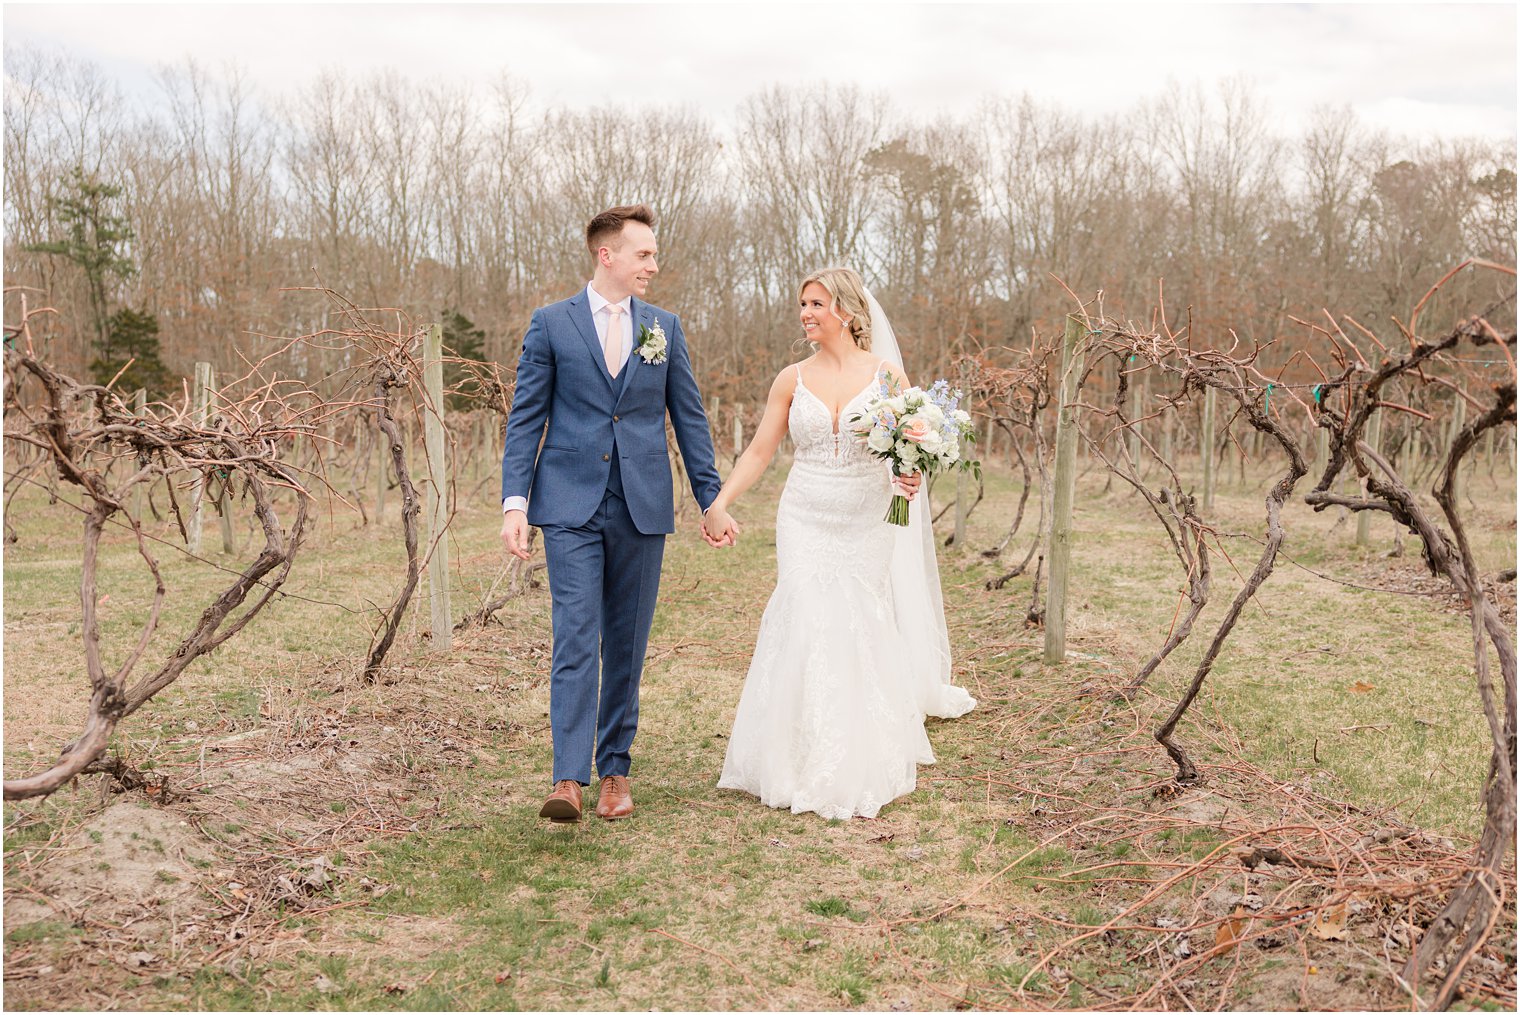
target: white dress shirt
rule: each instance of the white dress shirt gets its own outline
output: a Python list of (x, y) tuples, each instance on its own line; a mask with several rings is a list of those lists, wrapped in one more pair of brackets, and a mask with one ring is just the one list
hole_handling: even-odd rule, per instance
[[(588, 282), (585, 292), (601, 348), (606, 349), (608, 324), (610, 319), (607, 308), (613, 304), (605, 298)], [(625, 297), (617, 304), (622, 310), (619, 321), (622, 332), (622, 356), (620, 372), (626, 368), (633, 349), (633, 323), (631, 317), (631, 297)], [(527, 511), (528, 499), (520, 496), (506, 497), (503, 502), (503, 512), (514, 510)]]

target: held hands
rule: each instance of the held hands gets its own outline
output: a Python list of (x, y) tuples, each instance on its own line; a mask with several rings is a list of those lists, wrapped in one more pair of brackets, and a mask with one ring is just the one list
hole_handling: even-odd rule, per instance
[(725, 509), (715, 504), (702, 516), (701, 529), (704, 540), (712, 547), (719, 548), (735, 545), (740, 532), (740, 526)]
[(921, 473), (913, 473), (906, 475), (894, 477), (893, 485), (896, 490), (910, 502), (914, 499), (921, 486), (923, 477)]
[(501, 537), (508, 553), (526, 562), (531, 557), (528, 547), (529, 528), (524, 510), (511, 510), (504, 513), (504, 519), (501, 533)]

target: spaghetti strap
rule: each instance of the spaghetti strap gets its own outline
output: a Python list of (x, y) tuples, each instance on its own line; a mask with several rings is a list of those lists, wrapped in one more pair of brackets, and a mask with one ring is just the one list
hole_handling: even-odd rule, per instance
[(802, 383), (801, 363), (793, 365), (796, 372), (797, 381), (800, 385)]

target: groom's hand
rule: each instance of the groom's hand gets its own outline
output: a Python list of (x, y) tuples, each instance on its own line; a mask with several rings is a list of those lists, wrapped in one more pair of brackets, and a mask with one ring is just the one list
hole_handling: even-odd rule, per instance
[(910, 501), (914, 499), (920, 488), (923, 478), (921, 473), (914, 473), (907, 475), (899, 476), (895, 478), (894, 484), (905, 498)]
[(526, 562), (531, 557), (528, 545), (529, 528), (524, 511), (518, 510), (505, 511), (501, 537), (508, 553)]

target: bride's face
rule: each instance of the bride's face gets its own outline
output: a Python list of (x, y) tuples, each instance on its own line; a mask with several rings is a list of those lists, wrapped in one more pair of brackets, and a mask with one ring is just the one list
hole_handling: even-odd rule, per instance
[(836, 340), (844, 328), (844, 322), (835, 310), (831, 296), (821, 284), (814, 282), (804, 287), (800, 300), (800, 319), (807, 341), (822, 342)]

